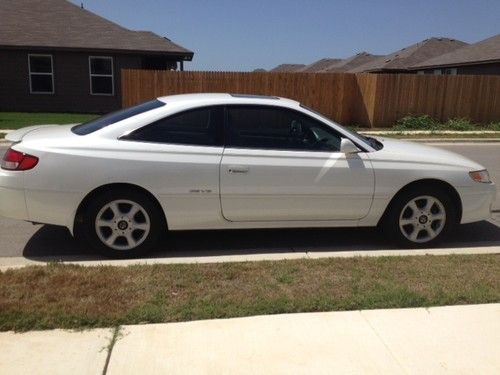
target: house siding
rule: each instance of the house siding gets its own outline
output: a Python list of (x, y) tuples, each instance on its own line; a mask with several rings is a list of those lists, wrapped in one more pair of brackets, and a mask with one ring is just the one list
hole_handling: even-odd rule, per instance
[[(110, 54), (95, 51), (91, 52), (52, 51), (48, 49), (37, 49), (35, 50), (0, 50), (0, 111), (57, 112), (104, 113), (121, 108), (121, 81), (120, 77), (121, 69), (128, 69), (141, 68), (142, 55)], [(55, 94), (30, 94), (28, 57), (30, 53), (43, 54), (49, 54), (53, 56), (54, 87)], [(89, 56), (113, 56), (114, 84), (114, 96), (90, 95), (89, 62)]]
[[(436, 69), (440, 69), (443, 70), (447, 68), (457, 68), (457, 74), (472, 75), (500, 75), (500, 63), (490, 63), (488, 64), (477, 64), (465, 66), (435, 67), (437, 68), (419, 69), (427, 72), (432, 72)], [(418, 71), (416, 70), (411, 73), (415, 73)]]
[(500, 75), (500, 63), (495, 63), (493, 64), (488, 64), (474, 65), (457, 67), (457, 74), (466, 74), (489, 75)]

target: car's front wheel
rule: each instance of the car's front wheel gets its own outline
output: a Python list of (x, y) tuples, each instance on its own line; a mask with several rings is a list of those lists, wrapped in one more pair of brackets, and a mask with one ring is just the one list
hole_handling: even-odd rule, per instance
[(399, 195), (391, 205), (383, 224), (384, 231), (394, 238), (400, 244), (405, 247), (426, 247), (434, 245), (444, 239), (450, 232), (457, 223), (457, 209), (450, 197), (444, 190), (438, 189), (414, 189)]
[(92, 246), (108, 257), (124, 258), (142, 255), (151, 250), (158, 242), (165, 228), (163, 217), (161, 211), (155, 202), (146, 195), (135, 191), (119, 190), (121, 191), (108, 191), (102, 194), (90, 203), (85, 220), (85, 231), (86, 237)]

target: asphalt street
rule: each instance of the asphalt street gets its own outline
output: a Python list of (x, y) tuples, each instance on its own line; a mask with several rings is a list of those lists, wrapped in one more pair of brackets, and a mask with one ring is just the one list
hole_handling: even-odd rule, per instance
[[(281, 253), (307, 250), (311, 252), (394, 249), (390, 242), (374, 229), (368, 228), (337, 228), (333, 229), (295, 229), (216, 231), (191, 231), (171, 233), (155, 253), (151, 257), (227, 255)], [(23, 257), (34, 260), (55, 259), (64, 260), (77, 256), (84, 260), (100, 259), (99, 255), (95, 254), (83, 245), (75, 242), (66, 229), (47, 225), (34, 225), (24, 222), (0, 218), (0, 257)], [(500, 192), (494, 205), (495, 211), (491, 220), (472, 224), (462, 225), (452, 238), (441, 246), (451, 248), (463, 247), (500, 246)], [(449, 143), (433, 145), (459, 153), (483, 165), (489, 170), (492, 179), (500, 187), (500, 143), (495, 143)], [(4, 155), (5, 147), (0, 147), (0, 154)]]

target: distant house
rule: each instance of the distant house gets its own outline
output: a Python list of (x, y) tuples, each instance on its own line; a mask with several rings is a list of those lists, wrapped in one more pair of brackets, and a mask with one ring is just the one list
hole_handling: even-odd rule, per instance
[(430, 59), (456, 50), (468, 44), (454, 39), (433, 37), (407, 47), (387, 55), (382, 56), (378, 58), (349, 70), (349, 72), (356, 73), (411, 73), (411, 67), (419, 63)]
[(362, 52), (345, 59), (333, 58), (324, 58), (308, 65), (300, 64), (281, 64), (269, 71), (288, 72), (307, 72), (311, 73), (332, 72), (346, 72), (358, 66), (374, 60), (380, 56), (370, 54), (366, 52)]
[(373, 55), (366, 52), (362, 52), (348, 58), (344, 59), (329, 66), (322, 70), (322, 72), (348, 72), (360, 66), (371, 62), (379, 58), (379, 55)]
[(319, 72), (329, 67), (342, 61), (341, 59), (335, 58), (324, 58), (306, 66), (299, 70), (297, 71), (304, 72), (309, 72), (314, 73)]
[(194, 53), (169, 40), (148, 31), (132, 31), (114, 23), (64, 0), (0, 0), (0, 110), (6, 111), (107, 112), (121, 107), (121, 70), (129, 68), (142, 69), (182, 70), (184, 61), (191, 61)]
[(485, 74), (500, 75), (500, 34), (473, 44), (464, 46), (451, 52), (429, 59), (411, 66), (410, 69), (419, 74)]
[(299, 68), (300, 64), (286, 64), (280, 65), (272, 70), (276, 70), (294, 72), (336, 72), (359, 73), (414, 73), (418, 64), (433, 58), (444, 55), (465, 47), (467, 43), (454, 39), (437, 37), (433, 37), (407, 47), (387, 55), (373, 55), (366, 52), (362, 52), (345, 59), (331, 58), (324, 58), (313, 63)]
[(306, 66), (305, 64), (281, 64), (270, 70), (270, 72), (295, 72), (300, 70)]

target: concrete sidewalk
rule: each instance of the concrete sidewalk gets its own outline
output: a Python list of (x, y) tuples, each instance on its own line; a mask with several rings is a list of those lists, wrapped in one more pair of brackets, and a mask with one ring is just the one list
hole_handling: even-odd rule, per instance
[(40, 374), (193, 374), (395, 374), (428, 374), (463, 373), (500, 374), (500, 304), (454, 306), (427, 308), (291, 314), (164, 324), (129, 326), (122, 327), (115, 345), (108, 350), (107, 346), (112, 336), (112, 330), (96, 330), (80, 332), (50, 331), (22, 333), (0, 333), (0, 373), (17, 374), (35, 373)]

